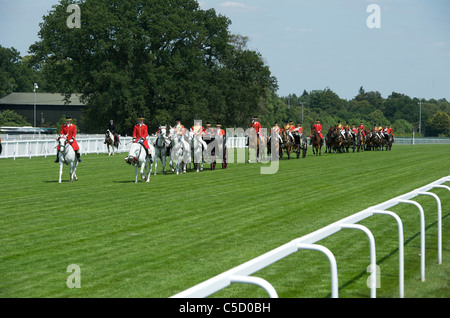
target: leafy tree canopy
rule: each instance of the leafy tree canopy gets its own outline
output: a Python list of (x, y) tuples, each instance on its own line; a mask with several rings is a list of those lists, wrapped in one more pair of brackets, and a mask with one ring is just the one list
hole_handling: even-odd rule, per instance
[(228, 29), (231, 20), (215, 13), (214, 9), (202, 10), (195, 0), (130, 0), (126, 1), (116, 0), (107, 1), (93, 0), (77, 1), (81, 11), (81, 28), (67, 28), (66, 21), (69, 15), (65, 10), (72, 1), (62, 0), (44, 19), (39, 34), (40, 40), (30, 47), (34, 66), (42, 71), (49, 84), (49, 91), (67, 93), (81, 92), (88, 106), (83, 119), (87, 131), (95, 131), (111, 118), (116, 121), (119, 132), (129, 133), (139, 114), (145, 116), (152, 130), (156, 130), (159, 124), (173, 124), (176, 117), (182, 118), (186, 125), (190, 125), (195, 118), (221, 122), (226, 125), (246, 123), (267, 91), (276, 89), (276, 81), (262, 61), (260, 54), (246, 49), (246, 37), (231, 35)]

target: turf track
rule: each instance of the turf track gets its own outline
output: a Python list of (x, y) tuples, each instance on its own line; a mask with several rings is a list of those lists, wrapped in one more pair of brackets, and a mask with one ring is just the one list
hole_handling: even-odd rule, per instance
[[(53, 163), (54, 157), (10, 160), (0, 160), (0, 291), (0, 297), (168, 297), (292, 240), (366, 208), (410, 191), (450, 174), (450, 145), (445, 145), (394, 146), (391, 152), (370, 152), (313, 156), (310, 147), (306, 159), (283, 160), (277, 173), (273, 175), (260, 175), (260, 164), (230, 164), (226, 170), (194, 172), (178, 176), (173, 174), (152, 176), (150, 183), (134, 183), (134, 169), (123, 162), (124, 155), (85, 155), (78, 169), (79, 182), (69, 183), (66, 166), (63, 177), (65, 182), (58, 184), (58, 165)], [(424, 206), (426, 225), (426, 283), (420, 282), (419, 212), (409, 205), (391, 208), (403, 219), (405, 232), (405, 297), (450, 297), (450, 193), (443, 189), (434, 189), (442, 199), (443, 215), (443, 265), (437, 265), (436, 204), (432, 197), (421, 197), (416, 200)], [(330, 297), (329, 265), (326, 257), (303, 250), (261, 271), (256, 275), (271, 281), (280, 297)], [(369, 297), (370, 291), (366, 284), (369, 259), (369, 243), (364, 234), (350, 230), (344, 230), (320, 242), (336, 255), (339, 274), (340, 297)], [(375, 216), (362, 222), (374, 233), (377, 249), (377, 261), (381, 270), (381, 288), (377, 290), (378, 297), (398, 297), (397, 224), (387, 216)], [(266, 297), (265, 292), (253, 286), (234, 285), (218, 293), (213, 297)], [(81, 289), (70, 289), (66, 286), (67, 268), (71, 263), (81, 266)]]

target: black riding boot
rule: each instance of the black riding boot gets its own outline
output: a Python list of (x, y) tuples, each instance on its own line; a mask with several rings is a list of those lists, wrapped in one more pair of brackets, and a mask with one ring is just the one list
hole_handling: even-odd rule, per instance
[(56, 156), (56, 160), (53, 162), (58, 163), (59, 163), (59, 153), (57, 153)]
[(82, 162), (81, 158), (80, 157), (80, 153), (77, 152), (76, 155), (78, 162)]

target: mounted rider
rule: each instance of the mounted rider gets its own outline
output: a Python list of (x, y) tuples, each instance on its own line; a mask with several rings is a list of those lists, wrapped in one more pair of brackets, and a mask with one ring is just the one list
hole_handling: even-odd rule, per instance
[(359, 126), (357, 127), (363, 132), (361, 133), (365, 136), (363, 137), (366, 137), (365, 131), (365, 127), (363, 123), (363, 121), (361, 121)]
[[(323, 139), (322, 128), (322, 124), (321, 126), (320, 121), (321, 120), (317, 119), (315, 125), (314, 123), (313, 127), (319, 135), (321, 140), (321, 143)], [(312, 143), (312, 134), (311, 132), (310, 139), (310, 146)], [(340, 121), (339, 122), (340, 124)]]
[(149, 147), (147, 140), (148, 134), (148, 127), (144, 122), (145, 118), (141, 115), (138, 119), (138, 124), (135, 125), (133, 131), (133, 135), (134, 143), (139, 143), (145, 148), (147, 156), (150, 156)]
[(387, 134), (394, 136), (393, 135), (393, 128), (392, 130), (391, 125), (389, 125), (387, 129)]
[(194, 124), (191, 128), (191, 132), (195, 135), (203, 135), (205, 129), (204, 129), (202, 125), (202, 121), (198, 119), (196, 119), (195, 121), (194, 119)]
[(291, 140), (292, 143), (295, 143), (294, 138), (292, 133), (295, 129), (295, 127), (292, 120), (288, 121), (286, 121), (286, 123), (283, 128), (285, 128), (284, 129)]
[[(66, 141), (72, 146), (73, 150), (75, 151), (78, 162), (82, 161), (80, 157), (80, 149), (78, 144), (75, 138), (77, 133), (77, 130), (76, 125), (72, 124), (72, 120), (71, 116), (66, 116), (66, 124), (61, 125), (60, 135), (67, 135)], [(58, 149), (57, 155), (57, 159), (56, 157), (55, 163), (59, 162), (58, 152), (59, 154), (59, 146), (58, 144), (57, 151)]]
[(357, 137), (357, 131), (358, 131), (355, 124), (352, 124), (352, 126), (351, 130), (355, 137), (356, 135)]
[(378, 124), (378, 127), (376, 128), (378, 135), (379, 133), (380, 138), (384, 138), (385, 137), (383, 131), (384, 130), (381, 124)]
[(216, 126), (216, 136), (219, 136), (223, 138), (225, 136), (225, 132), (222, 128), (222, 124), (218, 123)]
[(303, 128), (301, 123), (297, 123), (297, 127), (295, 128), (294, 132), (296, 132), (300, 135), (300, 139), (303, 135)]
[(113, 120), (111, 119), (107, 129), (112, 133), (114, 139), (112, 140), (115, 141), (119, 142), (119, 135), (117, 133), (116, 129), (116, 125), (115, 125)]
[(353, 132), (353, 131), (350, 126), (348, 122), (348, 120), (344, 126), (344, 136), (346, 131), (347, 133), (348, 131), (348, 136), (350, 139), (354, 139)]
[(282, 143), (281, 132), (281, 127), (279, 127), (277, 120), (276, 122), (275, 120), (274, 125), (271, 129), (271, 133), (274, 132), (279, 140), (280, 142), (281, 143)]
[(215, 131), (214, 128), (212, 128), (210, 123), (208, 121), (206, 124), (206, 127), (204, 131), (203, 135), (207, 136), (211, 136), (215, 135)]
[(177, 118), (175, 128), (178, 141), (183, 143), (185, 149), (189, 149), (190, 146), (189, 145), (187, 141), (186, 141), (184, 137), (186, 132), (185, 126), (181, 124), (181, 120)]
[(206, 130), (202, 125), (202, 120), (197, 119), (195, 120), (194, 121), (194, 126), (192, 126), (191, 131), (193, 134), (195, 139), (196, 136), (200, 136), (200, 138), (199, 139), (204, 148), (205, 150), (207, 146), (207, 145), (205, 141), (203, 140), (202, 136), (205, 134)]
[(252, 119), (252, 121), (250, 125), (250, 127), (255, 129), (256, 135), (259, 137), (257, 138), (261, 138), (260, 134), (261, 130), (261, 125), (258, 121), (258, 117), (256, 116), (255, 115)]

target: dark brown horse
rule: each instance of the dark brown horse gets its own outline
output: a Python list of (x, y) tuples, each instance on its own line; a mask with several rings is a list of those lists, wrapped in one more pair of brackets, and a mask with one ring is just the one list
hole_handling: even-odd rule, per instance
[(334, 145), (335, 139), (336, 137), (335, 132), (333, 127), (330, 127), (326, 136), (326, 140), (325, 142), (326, 148), (325, 153), (331, 153)]
[(319, 155), (320, 157), (321, 153), (321, 149), (323, 145), (323, 140), (320, 136), (319, 134), (314, 127), (312, 127), (311, 142), (313, 154), (317, 156)]
[[(270, 159), (271, 157), (273, 161), (274, 159), (272, 156), (272, 150), (274, 154), (278, 153), (278, 159), (282, 160), (283, 154), (283, 150), (281, 141), (277, 132), (274, 133), (267, 137), (267, 154)], [(274, 147), (271, 146), (273, 145)]]
[(362, 130), (359, 127), (357, 130), (356, 140), (357, 146), (357, 152), (364, 151), (365, 143), (365, 137)]
[(282, 146), (286, 151), (288, 156), (288, 160), (290, 159), (290, 155), (293, 149), (294, 144), (293, 143), (288, 135), (286, 130), (284, 128), (282, 131), (282, 138), (283, 142)]
[(346, 150), (347, 154), (349, 152), (349, 148), (352, 147), (354, 153), (355, 151), (355, 144), (350, 130), (347, 126), (343, 129), (345, 130), (344, 135), (343, 145)]
[(254, 162), (259, 162), (259, 158), (260, 154), (259, 149), (260, 151), (260, 138), (257, 134), (255, 129), (254, 128), (250, 128), (248, 134), (248, 142), (249, 150), (248, 154), (249, 158), (248, 159), (248, 163), (252, 162), (252, 159), (254, 159)]

